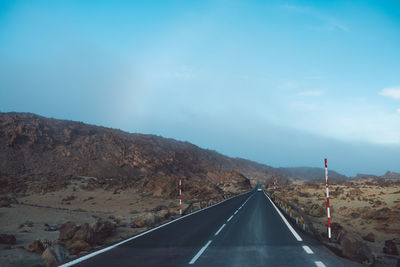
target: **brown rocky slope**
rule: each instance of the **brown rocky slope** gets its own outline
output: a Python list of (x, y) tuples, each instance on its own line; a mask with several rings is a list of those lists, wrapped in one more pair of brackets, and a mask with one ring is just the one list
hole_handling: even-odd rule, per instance
[[(89, 125), (78, 122), (50, 119), (27, 113), (0, 113), (0, 181), (2, 193), (22, 193), (27, 191), (44, 192), (56, 191), (66, 186), (73, 177), (90, 177), (89, 189), (100, 188), (113, 190), (133, 187), (144, 193), (148, 193), (164, 197), (175, 197), (177, 193), (177, 177), (181, 175), (188, 187), (202, 188), (207, 197), (221, 193), (221, 188), (217, 186), (221, 174), (227, 171), (236, 171), (245, 175), (247, 171), (259, 176), (264, 175), (270, 167), (264, 165), (246, 166), (247, 162), (243, 160), (229, 158), (214, 151), (202, 149), (187, 142), (182, 142), (152, 135), (132, 134), (118, 130)], [(241, 185), (245, 191), (250, 188), (246, 177), (242, 176), (243, 181), (237, 185)], [(193, 195), (193, 198), (206, 196)]]

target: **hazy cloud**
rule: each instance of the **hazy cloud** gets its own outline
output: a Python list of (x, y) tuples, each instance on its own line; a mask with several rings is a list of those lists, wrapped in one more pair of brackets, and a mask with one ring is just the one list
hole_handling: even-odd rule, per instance
[(398, 87), (386, 88), (381, 91), (380, 94), (380, 95), (390, 97), (394, 99), (400, 99), (400, 86)]

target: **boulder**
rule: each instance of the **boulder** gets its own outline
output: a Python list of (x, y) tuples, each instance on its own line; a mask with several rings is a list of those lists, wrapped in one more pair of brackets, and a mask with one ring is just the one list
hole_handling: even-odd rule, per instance
[(147, 212), (147, 213), (131, 218), (131, 222), (132, 222), (131, 226), (134, 228), (148, 227), (152, 227), (153, 226), (160, 221), (160, 218), (153, 213), (151, 212)]
[(395, 255), (399, 255), (399, 253), (395, 242), (393, 241), (395, 240), (386, 240), (385, 242), (385, 246), (383, 248), (383, 252), (386, 254)]
[(106, 238), (107, 238), (113, 234), (116, 228), (115, 224), (107, 220), (99, 219), (97, 219), (92, 225), (91, 227), (94, 233), (95, 240), (94, 241), (95, 244), (103, 244)]
[(59, 238), (59, 240), (64, 241), (71, 239), (72, 239), (75, 233), (78, 229), (78, 228), (74, 222), (69, 221), (65, 223), (60, 225), (59, 225), (58, 229), (60, 233)]
[(93, 249), (92, 248), (90, 244), (83, 240), (71, 240), (66, 243), (66, 247), (70, 254), (72, 255), (76, 255), (80, 253), (81, 252), (88, 252)]
[(72, 240), (81, 240), (86, 242), (90, 244), (93, 244), (95, 240), (95, 235), (93, 230), (89, 225), (88, 223), (84, 223), (84, 224), (78, 227), (77, 226), (77, 231), (75, 231), (74, 236), (73, 234)]
[(29, 252), (33, 253), (42, 254), (45, 250), (45, 245), (41, 242), (43, 241), (38, 240), (34, 240), (29, 246), (27, 250)]
[(370, 242), (375, 242), (375, 235), (371, 232), (368, 233), (368, 234), (362, 237), (362, 239)]
[(8, 234), (0, 234), (0, 242), (1, 244), (14, 245), (16, 244), (16, 239), (14, 235)]
[(58, 245), (54, 245), (54, 246), (49, 247), (43, 252), (42, 257), (44, 265), (44, 266), (48, 267), (55, 266), (61, 263), (68, 258), (69, 254), (62, 247)]
[(342, 237), (340, 239), (341, 250), (343, 255), (344, 256), (352, 260), (365, 264), (370, 264), (373, 262), (374, 258), (373, 258), (371, 249), (364, 243), (355, 235), (351, 233), (344, 233)]
[(155, 214), (157, 216), (161, 218), (165, 218), (166, 219), (170, 217), (170, 213), (168, 207), (163, 205), (159, 205), (161, 206), (158, 206), (152, 210)]

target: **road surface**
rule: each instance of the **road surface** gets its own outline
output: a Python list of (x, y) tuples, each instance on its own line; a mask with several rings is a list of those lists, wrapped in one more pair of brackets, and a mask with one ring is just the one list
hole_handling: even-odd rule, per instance
[(186, 216), (139, 236), (127, 240), (123, 243), (98, 252), (68, 263), (62, 266), (90, 267), (109, 266), (251, 266), (362, 266), (338, 257), (334, 255), (320, 243), (304, 234), (287, 222), (264, 192), (255, 189), (250, 192), (230, 199), (216, 205)]

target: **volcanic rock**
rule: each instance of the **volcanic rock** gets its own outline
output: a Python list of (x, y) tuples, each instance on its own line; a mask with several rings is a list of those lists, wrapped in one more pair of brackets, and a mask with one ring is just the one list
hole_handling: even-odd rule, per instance
[(71, 240), (78, 229), (78, 228), (76, 224), (70, 221), (66, 222), (66, 223), (59, 225), (58, 229), (60, 233), (59, 238), (59, 240), (64, 241)]
[(44, 266), (49, 267), (55, 266), (61, 263), (68, 258), (69, 254), (64, 249), (64, 248), (58, 245), (54, 245), (54, 246), (49, 247), (43, 252), (42, 257), (44, 265)]
[(109, 237), (113, 234), (116, 228), (115, 224), (107, 220), (99, 219), (97, 219), (91, 226), (91, 228), (94, 234), (94, 243), (97, 244), (101, 244)]
[(141, 215), (131, 218), (131, 225), (133, 228), (150, 227), (154, 226), (157, 223), (162, 219), (151, 212), (148, 212)]
[(349, 233), (345, 233), (341, 238), (340, 242), (342, 254), (346, 257), (352, 260), (362, 263), (371, 263), (373, 262), (373, 258), (372, 253), (369, 247), (362, 242), (355, 234)]
[(29, 246), (27, 250), (29, 252), (33, 253), (42, 254), (45, 250), (45, 245), (39, 240), (34, 240)]

